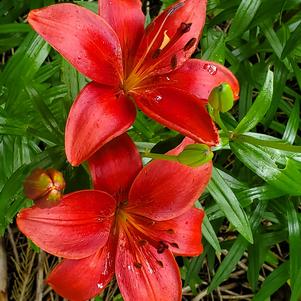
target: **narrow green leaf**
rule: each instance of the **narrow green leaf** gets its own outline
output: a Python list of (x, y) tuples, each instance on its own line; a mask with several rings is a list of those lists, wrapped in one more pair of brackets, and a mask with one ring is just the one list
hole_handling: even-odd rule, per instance
[(244, 117), (240, 122), (234, 131), (234, 133), (242, 133), (250, 130), (256, 126), (258, 122), (260, 122), (268, 110), (272, 100), (273, 90), (273, 71), (268, 70), (264, 86), (254, 102), (252, 106)]
[[(232, 246), (227, 255), (219, 266), (208, 288), (208, 293), (215, 289), (225, 280), (229, 278), (229, 276), (242, 256), (244, 252), (248, 247), (249, 243), (242, 235), (239, 235), (237, 239), (234, 242)], [(250, 223), (252, 226), (252, 231), (256, 232), (261, 220), (261, 219), (266, 207), (266, 202), (260, 202), (257, 206), (255, 210), (250, 219)]]
[(298, 130), (300, 122), (300, 100), (297, 98), (295, 101), (294, 107), (293, 108), (290, 114), (288, 122), (286, 126), (284, 134), (282, 139), (287, 141), (292, 144), (294, 143)]
[(32, 29), (28, 24), (17, 23), (14, 23), (10, 24), (1, 24), (0, 27), (0, 34), (11, 33), (29, 32), (33, 30)]
[(231, 40), (242, 35), (248, 28), (249, 25), (252, 21), (255, 16), (258, 9), (261, 3), (261, 0), (242, 0), (240, 4), (233, 20), (229, 31), (228, 40)]
[(290, 271), (290, 280), (292, 288), (293, 289), (294, 289), (298, 274), (299, 270), (301, 270), (301, 232), (300, 221), (299, 223), (297, 212), (294, 206), (292, 201), (290, 201), (286, 203), (287, 213), (287, 217), (289, 237)]
[(299, 23), (299, 24), (291, 34), (285, 45), (285, 46), (281, 54), (281, 59), (283, 59), (287, 57), (300, 43), (301, 41), (301, 23)]
[(299, 269), (298, 273), (295, 280), (295, 285), (292, 290), (290, 301), (300, 301), (301, 295), (301, 269)]
[(204, 237), (219, 255), (221, 252), (221, 248), (218, 239), (214, 230), (207, 216), (205, 215), (202, 226), (202, 232), (204, 236)]
[(267, 277), (258, 293), (254, 296), (253, 301), (261, 301), (265, 300), (269, 297), (275, 292), (283, 285), (285, 284), (289, 277), (289, 261), (286, 261), (286, 262), (282, 264), (277, 268)]
[(235, 195), (231, 189), (223, 179), (219, 173), (214, 167), (211, 180), (207, 187), (209, 192), (217, 203), (225, 215), (237, 230), (240, 233), (250, 242), (253, 243), (252, 234), (249, 221), (245, 213)]

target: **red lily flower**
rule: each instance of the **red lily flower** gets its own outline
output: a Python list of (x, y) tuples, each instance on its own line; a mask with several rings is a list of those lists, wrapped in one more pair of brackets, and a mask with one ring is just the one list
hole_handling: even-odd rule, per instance
[[(17, 218), (17, 224), (20, 230), (36, 244), (49, 253), (66, 258), (50, 274), (47, 281), (61, 296), (73, 301), (83, 301), (99, 294), (110, 281), (115, 273), (120, 290), (125, 300), (148, 300), (152, 301), (181, 300), (181, 284), (179, 270), (172, 254), (192, 256), (198, 255), (202, 252), (201, 235), (201, 225), (204, 211), (192, 207), (195, 201), (203, 191), (211, 176), (212, 162), (196, 168), (192, 168), (176, 162), (157, 160), (153, 161), (142, 168), (141, 158), (135, 146), (127, 134), (123, 134), (102, 147), (89, 161), (91, 173), (95, 190), (84, 190), (65, 195), (58, 206), (42, 209), (35, 206), (21, 211)], [(183, 145), (170, 152), (176, 155), (183, 149)]]
[(30, 12), (28, 20), (32, 27), (79, 71), (92, 80), (81, 92), (71, 108), (66, 127), (65, 143), (67, 158), (72, 165), (77, 165), (91, 156), (103, 145), (127, 130), (135, 120), (136, 110), (134, 103), (146, 114), (160, 123), (185, 135), (198, 142), (214, 145), (218, 143), (218, 133), (205, 107), (210, 91), (225, 81), (232, 87), (234, 98), (238, 98), (239, 87), (236, 78), (229, 70), (218, 64), (189, 58), (196, 48), (206, 17), (206, 0), (180, 0), (163, 12), (144, 30), (145, 18), (141, 10), (141, 2), (137, 0), (99, 0), (99, 16), (84, 8), (71, 4), (59, 4), (36, 10)]

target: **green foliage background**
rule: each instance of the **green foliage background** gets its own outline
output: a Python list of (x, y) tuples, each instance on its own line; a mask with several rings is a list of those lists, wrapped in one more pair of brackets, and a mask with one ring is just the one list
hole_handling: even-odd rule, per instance
[[(208, 0), (207, 21), (196, 57), (221, 63), (229, 67), (239, 79), (241, 89), (240, 98), (230, 113), (223, 114), (222, 119), (229, 132), (221, 131), (222, 145), (214, 149), (214, 170), (212, 179), (205, 193), (196, 204), (205, 208), (206, 214), (203, 229), (204, 253), (198, 257), (184, 260), (181, 268), (184, 288), (190, 287), (185, 300), (198, 300), (202, 297), (211, 296), (219, 300), (221, 286), (228, 282), (239, 265), (245, 264), (244, 285), (232, 291), (239, 295), (248, 292), (252, 301), (283, 300), (299, 301), (301, 296), (301, 215), (300, 211), (301, 181), (301, 143), (300, 128), (301, 68), (301, 0)], [(55, 0), (1, 0), (0, 5), (0, 47), (2, 55), (0, 73), (0, 234), (6, 238), (8, 226), (20, 209), (31, 204), (22, 193), (22, 182), (31, 170), (37, 167), (54, 167), (63, 171), (70, 191), (89, 186), (89, 177), (84, 168), (72, 168), (67, 164), (64, 152), (64, 125), (72, 102), (87, 80), (65, 61), (41, 38), (34, 33), (26, 22), (26, 15), (30, 9), (53, 4)], [(168, 130), (139, 113), (136, 121), (130, 133), (141, 149), (152, 147), (160, 142), (155, 149), (160, 152), (178, 134)], [(174, 0), (148, 3), (150, 18), (161, 6), (166, 7)], [(98, 7), (96, 2), (73, 1), (94, 10)], [(274, 294), (282, 289), (286, 291), (285, 299), (277, 299)], [(121, 299), (117, 294), (114, 299)]]

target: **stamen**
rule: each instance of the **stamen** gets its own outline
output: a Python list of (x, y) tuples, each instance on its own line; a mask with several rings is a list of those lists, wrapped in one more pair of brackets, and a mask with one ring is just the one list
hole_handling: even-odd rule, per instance
[(177, 66), (177, 59), (176, 55), (173, 55), (170, 62), (172, 70), (173, 68), (174, 70)]
[(197, 40), (196, 38), (191, 38), (185, 45), (183, 49), (185, 50), (183, 51), (187, 51), (192, 48)]
[(159, 244), (157, 248), (157, 252), (158, 254), (162, 254), (167, 248), (168, 250), (168, 245), (164, 242), (163, 241), (159, 241)]
[(138, 262), (135, 262), (134, 265), (136, 268), (141, 269), (142, 268), (142, 264)]

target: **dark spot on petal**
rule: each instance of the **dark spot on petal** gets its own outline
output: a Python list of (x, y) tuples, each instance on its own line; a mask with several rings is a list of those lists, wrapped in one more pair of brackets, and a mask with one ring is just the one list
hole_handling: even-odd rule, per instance
[(189, 32), (191, 28), (192, 23), (186, 23), (182, 22), (179, 28), (179, 31), (184, 34), (185, 33)]
[(175, 248), (179, 249), (179, 247), (177, 243), (170, 243), (171, 246)]
[(155, 50), (152, 56), (153, 60), (154, 59), (158, 58), (161, 52), (161, 48), (160, 50), (159, 48)]
[(142, 268), (142, 264), (138, 262), (135, 262), (134, 265), (136, 268), (141, 269)]
[(173, 229), (169, 229), (165, 231), (169, 234), (175, 234), (175, 231)]
[(156, 261), (159, 266), (163, 268), (164, 266), (162, 261), (158, 260)]
[(184, 47), (184, 51), (187, 51), (192, 48), (195, 44), (197, 40), (196, 38), (193, 38), (191, 39), (186, 43)]
[(163, 241), (159, 241), (159, 243), (157, 247), (157, 252), (158, 254), (162, 254), (167, 248), (168, 250), (168, 245)]
[(147, 240), (143, 239), (141, 240), (139, 240), (138, 243), (140, 246), (144, 246), (147, 242)]
[(171, 63), (171, 68), (174, 69), (177, 67), (177, 59), (176, 55), (173, 55), (171, 59), (170, 65)]

